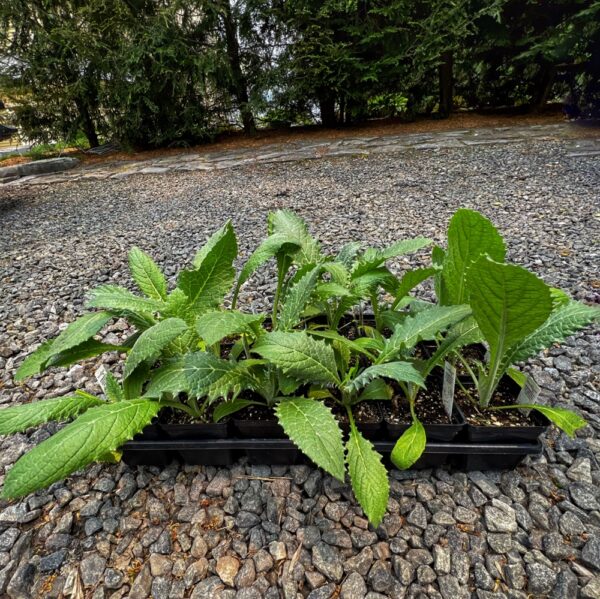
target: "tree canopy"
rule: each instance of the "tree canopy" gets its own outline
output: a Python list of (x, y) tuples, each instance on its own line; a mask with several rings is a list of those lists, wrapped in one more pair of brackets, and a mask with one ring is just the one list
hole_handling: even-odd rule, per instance
[(370, 118), (436, 112), (444, 116), (454, 107), (542, 106), (548, 100), (570, 92), (584, 109), (600, 99), (600, 0), (456, 0), (450, 3), (437, 0), (111, 0), (5, 0), (0, 3), (0, 88), (13, 107), (18, 126), (31, 139), (47, 141), (85, 136), (91, 146), (103, 139), (115, 139), (134, 147), (191, 144), (210, 139), (218, 132), (237, 126), (252, 134), (260, 125), (283, 126), (321, 121), (329, 127)]

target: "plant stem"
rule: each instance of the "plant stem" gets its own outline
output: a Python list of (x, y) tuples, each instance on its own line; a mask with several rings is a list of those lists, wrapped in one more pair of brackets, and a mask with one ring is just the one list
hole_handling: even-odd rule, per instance
[(417, 418), (415, 410), (415, 405), (414, 401), (409, 398), (409, 406), (411, 414), (413, 421), (417, 420)]
[(380, 323), (380, 313), (377, 293), (375, 292), (371, 294), (371, 303), (373, 311), (375, 322), (376, 328), (378, 331), (381, 330)]
[(348, 417), (349, 422), (351, 429), (356, 429), (356, 427), (351, 407), (350, 405), (345, 405)]
[(243, 347), (246, 358), (249, 359), (250, 357), (249, 347), (248, 346), (246, 336), (245, 334), (242, 334), (241, 337)]
[(456, 382), (461, 389), (464, 393), (466, 397), (471, 403), (475, 409), (478, 413), (481, 413), (478, 403), (471, 395), (470, 393), (464, 386), (458, 378), (457, 377)]
[(277, 285), (275, 294), (273, 302), (272, 320), (273, 329), (276, 329), (278, 308), (281, 292), (283, 285), (283, 281), (286, 269), (285, 259), (279, 259), (278, 262), (278, 272)]
[(202, 416), (203, 410), (199, 407), (198, 403), (197, 398), (193, 397), (188, 401), (190, 401), (192, 408), (196, 413), (196, 416), (200, 418)]
[(461, 363), (472, 379), (474, 383), (478, 386), (478, 381), (477, 376), (472, 369), (468, 363), (461, 354), (457, 351), (458, 352), (454, 352)]

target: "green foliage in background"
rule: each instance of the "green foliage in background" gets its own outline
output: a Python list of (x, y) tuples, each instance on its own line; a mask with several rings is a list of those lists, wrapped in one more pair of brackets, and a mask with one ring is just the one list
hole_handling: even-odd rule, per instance
[(238, 127), (252, 135), (259, 126), (285, 127), (318, 121), (329, 127), (372, 118), (437, 112), (446, 116), (454, 104), (462, 107), (541, 106), (569, 92), (584, 112), (600, 102), (600, 0), (526, 0), (460, 0), (450, 3), (439, 0), (318, 0), (51, 0), (14, 0), (0, 3), (0, 88), (13, 108), (17, 125), (27, 138), (43, 143), (70, 140), (83, 133), (91, 147), (106, 139), (116, 139), (128, 147), (148, 147), (192, 144), (211, 139), (216, 133)]

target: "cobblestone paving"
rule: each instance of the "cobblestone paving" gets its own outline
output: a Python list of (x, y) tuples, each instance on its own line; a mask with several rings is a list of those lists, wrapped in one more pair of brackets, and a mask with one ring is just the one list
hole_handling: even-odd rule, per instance
[(567, 138), (567, 158), (576, 158), (600, 155), (600, 127), (597, 137), (578, 138), (578, 127), (569, 123), (547, 125), (534, 125), (522, 127), (506, 127), (484, 128), (418, 134), (347, 138), (334, 141), (299, 141), (287, 144), (271, 144), (252, 149), (245, 148), (220, 152), (193, 153), (142, 161), (107, 162), (100, 165), (86, 166), (61, 174), (35, 175), (20, 178), (6, 185), (30, 185), (82, 180), (120, 179), (140, 174), (162, 174), (170, 172), (208, 171), (267, 163), (309, 160), (325, 158), (425, 150), (438, 150), (471, 146), (508, 145), (523, 141), (541, 142)]

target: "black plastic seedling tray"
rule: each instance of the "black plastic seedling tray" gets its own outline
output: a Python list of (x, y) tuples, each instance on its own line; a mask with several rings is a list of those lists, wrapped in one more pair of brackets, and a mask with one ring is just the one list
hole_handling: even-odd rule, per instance
[[(303, 463), (306, 459), (290, 440), (284, 439), (252, 439), (229, 438), (225, 439), (184, 439), (150, 440), (142, 439), (129, 441), (123, 445), (123, 461), (130, 465), (164, 465), (176, 460), (190, 464), (229, 465), (239, 458), (248, 457), (252, 463), (277, 464), (277, 465)], [(428, 468), (448, 464), (464, 470), (498, 469), (513, 468), (526, 456), (540, 454), (542, 450), (541, 443), (486, 444), (463, 443), (443, 443), (429, 442), (422, 457), (412, 468)], [(394, 446), (394, 441), (374, 441), (375, 449), (387, 458)]]
[[(455, 408), (459, 411), (466, 424), (465, 431), (467, 440), (474, 443), (488, 444), (525, 443), (536, 443), (541, 435), (547, 430), (551, 423), (543, 414), (532, 410), (529, 415), (532, 424), (519, 426), (500, 426), (476, 425), (469, 422), (460, 405), (455, 404)], [(514, 404), (518, 402), (517, 398), (521, 388), (508, 376), (504, 376), (501, 380), (501, 384), (511, 392), (514, 397)]]

